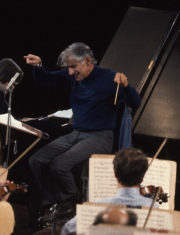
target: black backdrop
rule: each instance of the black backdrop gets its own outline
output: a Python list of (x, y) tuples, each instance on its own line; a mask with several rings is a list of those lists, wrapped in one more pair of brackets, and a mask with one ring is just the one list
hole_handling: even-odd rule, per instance
[(13, 105), (12, 109), (16, 116), (34, 116), (53, 112), (60, 108), (63, 108), (63, 104), (64, 94), (60, 94), (56, 89), (40, 88), (32, 81), (31, 72), (31, 67), (27, 66), (24, 61), (23, 56), (28, 53), (33, 53), (39, 55), (43, 60), (43, 64), (49, 69), (57, 69), (56, 65), (56, 60), (60, 51), (69, 44), (75, 41), (82, 41), (90, 45), (94, 51), (98, 61), (102, 57), (126, 10), (128, 1), (119, 8), (115, 2), (113, 5), (102, 1), (97, 1), (97, 3), (72, 1), (68, 2), (56, 1), (28, 1), (7, 1), (2, 9), (1, 20), (1, 41), (0, 58), (10, 57), (17, 62), (24, 72), (24, 77), (22, 83), (14, 90)]
[(171, 9), (175, 10), (179, 9), (179, 1), (171, 1), (164, 3), (164, 1), (139, 1), (127, 0), (107, 2), (103, 1), (51, 1), (33, 0), (31, 1), (16, 0), (2, 2), (0, 18), (1, 26), (0, 30), (1, 34), (0, 47), (0, 59), (7, 57), (11, 58), (22, 68), (24, 75), (22, 82), (14, 89), (12, 104), (12, 111), (17, 117), (34, 116), (38, 116), (51, 113), (58, 109), (65, 108), (63, 102), (65, 98), (65, 94), (60, 94), (59, 90), (39, 87), (32, 80), (31, 71), (31, 67), (26, 65), (22, 55), (29, 53), (33, 53), (39, 55), (43, 60), (44, 65), (50, 70), (57, 69), (56, 65), (56, 60), (60, 51), (69, 44), (75, 41), (82, 41), (90, 45), (93, 50), (98, 61), (102, 61), (101, 60), (126, 12), (130, 5), (159, 9)]

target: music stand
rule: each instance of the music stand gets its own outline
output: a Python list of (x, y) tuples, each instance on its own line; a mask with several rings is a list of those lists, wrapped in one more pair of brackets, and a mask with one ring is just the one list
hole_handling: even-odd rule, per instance
[(6, 162), (4, 162), (4, 165), (7, 166), (8, 164), (10, 151), (11, 129), (11, 112), (12, 94), (15, 87), (21, 80), (23, 76), (23, 73), (20, 67), (10, 58), (5, 58), (0, 61), (0, 82), (3, 84), (7, 84), (7, 86), (5, 88), (4, 93), (5, 95), (9, 94), (8, 111), (8, 117), (6, 135), (6, 139), (5, 144), (7, 147), (7, 153)]
[[(0, 177), (1, 177), (6, 173), (26, 154), (43, 138), (46, 139), (50, 136), (48, 134), (44, 133), (41, 131), (26, 124), (17, 120), (11, 115), (10, 120), (11, 118), (11, 125), (12, 131), (13, 129), (12, 135), (17, 135), (17, 132), (23, 132), (28, 134), (33, 135), (37, 137), (35, 141), (27, 148), (26, 148), (24, 152), (11, 163), (5, 170), (0, 173)], [(5, 114), (0, 115), (0, 129), (4, 134), (6, 131), (7, 123), (8, 119), (8, 115), (7, 113)]]
[[(8, 171), (10, 169), (31, 149), (39, 142), (42, 137), (46, 138), (49, 136), (46, 134), (41, 132), (41, 131), (34, 128), (17, 120), (11, 115), (11, 111), (12, 95), (15, 85), (17, 85), (21, 80), (24, 74), (23, 73), (20, 67), (10, 58), (5, 58), (1, 60), (0, 61), (0, 82), (3, 84), (7, 84), (4, 94), (9, 94), (8, 113), (0, 115), (0, 129), (4, 131), (1, 133), (6, 132), (6, 145), (8, 145), (7, 157), (6, 162), (4, 165), (6, 167), (5, 170), (0, 173), (0, 177), (4, 176)], [(9, 154), (10, 148), (11, 128), (12, 128), (14, 132), (20, 131), (25, 132), (38, 137), (19, 157), (8, 166)]]

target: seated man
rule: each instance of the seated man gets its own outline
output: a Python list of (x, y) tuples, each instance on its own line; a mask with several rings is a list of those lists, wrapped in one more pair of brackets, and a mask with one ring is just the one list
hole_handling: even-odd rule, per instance
[(98, 214), (95, 219), (93, 223), (93, 225), (104, 224), (115, 224), (131, 226), (136, 226), (137, 222), (137, 215), (131, 210), (127, 210), (114, 207), (109, 207), (103, 211), (99, 213)]
[[(140, 150), (132, 147), (128, 147), (123, 149), (116, 153), (113, 162), (115, 176), (117, 180), (118, 189), (117, 193), (114, 197), (108, 198), (99, 199), (95, 202), (103, 203), (118, 204), (124, 204), (130, 207), (139, 207), (143, 206), (150, 207), (153, 201), (153, 199), (145, 197), (140, 194), (140, 185), (146, 172), (148, 168), (148, 160), (145, 154)], [(70, 220), (63, 226), (61, 231), (61, 235), (66, 235), (70, 232), (76, 232), (76, 216)]]
[[(116, 124), (117, 112), (119, 106), (122, 102), (134, 110), (140, 106), (141, 100), (139, 95), (135, 89), (128, 82), (127, 78), (124, 74), (106, 68), (102, 68), (96, 65), (97, 62), (90, 47), (84, 43), (78, 42), (70, 45), (60, 53), (58, 60), (58, 65), (64, 68), (56, 71), (47, 71), (42, 65), (42, 61), (40, 57), (35, 55), (29, 54), (25, 57), (26, 63), (33, 66), (33, 78), (40, 84), (51, 87), (58, 87), (60, 92), (65, 92), (68, 94), (70, 107), (72, 108), (73, 114), (72, 124), (73, 130), (71, 133), (58, 138), (41, 149), (30, 157), (30, 166), (34, 178), (34, 182), (37, 188), (36, 195), (39, 195), (39, 201), (33, 203), (38, 206), (50, 203), (58, 203), (58, 213), (63, 215), (68, 213), (73, 210), (78, 199), (78, 188), (72, 172), (75, 167), (88, 160), (92, 154), (106, 154), (111, 153), (114, 141), (114, 129)], [(46, 173), (51, 181), (51, 187), (48, 187), (42, 172)], [(114, 103), (118, 86), (119, 88), (117, 103)], [(44, 191), (48, 192), (48, 199), (47, 195)]]

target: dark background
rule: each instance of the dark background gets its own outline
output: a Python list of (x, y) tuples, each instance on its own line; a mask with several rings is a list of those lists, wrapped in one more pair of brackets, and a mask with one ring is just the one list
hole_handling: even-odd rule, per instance
[(26, 65), (23, 56), (29, 53), (37, 54), (41, 57), (46, 68), (51, 70), (58, 69), (56, 66), (56, 61), (60, 51), (73, 42), (78, 41), (86, 42), (92, 48), (98, 61), (100, 62), (127, 10), (131, 6), (137, 6), (157, 9), (178, 11), (180, 7), (179, 1), (133, 1), (128, 0), (107, 2), (105, 1), (53, 1), (29, 1), (17, 0), (15, 1), (5, 1), (1, 6), (0, 23), (1, 21), (1, 30), (0, 59), (7, 57), (11, 58), (20, 66), (24, 73), (23, 81), (14, 89), (12, 104), (12, 111), (14, 115), (18, 117), (32, 116), (34, 117), (52, 113), (59, 109), (64, 108), (63, 100), (65, 99), (65, 94), (60, 94), (58, 90), (40, 87), (33, 82), (31, 74), (31, 66)]

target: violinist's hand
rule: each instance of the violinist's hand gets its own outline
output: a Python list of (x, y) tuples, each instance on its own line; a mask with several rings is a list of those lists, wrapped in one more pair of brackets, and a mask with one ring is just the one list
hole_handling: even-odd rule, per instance
[(35, 66), (42, 64), (42, 61), (40, 57), (32, 54), (29, 54), (23, 57), (26, 59), (26, 63), (30, 65)]
[(123, 87), (127, 87), (128, 85), (128, 80), (125, 74), (123, 73), (118, 73), (120, 72), (116, 73), (116, 74), (114, 78), (114, 82), (118, 84)]
[[(3, 196), (0, 195), (0, 201), (7, 201), (11, 193), (9, 192)], [(4, 181), (0, 181), (0, 187), (7, 187), (5, 185), (12, 183), (14, 182), (12, 180), (11, 182), (8, 180)]]
[(3, 180), (5, 181), (0, 181), (0, 186), (6, 185), (11, 182), (8, 180)]

